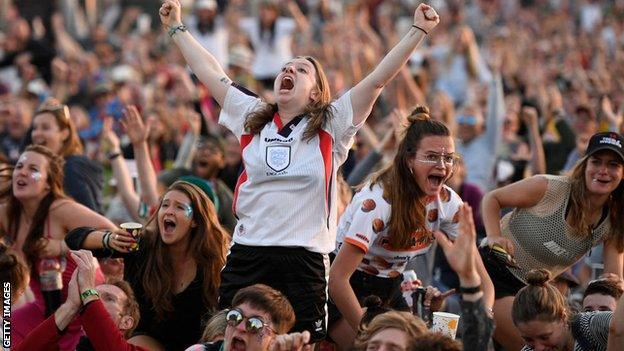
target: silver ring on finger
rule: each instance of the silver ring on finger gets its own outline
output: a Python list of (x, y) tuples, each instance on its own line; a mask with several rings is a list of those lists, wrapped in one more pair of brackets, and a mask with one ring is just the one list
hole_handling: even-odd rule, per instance
[(117, 240), (118, 238), (118, 234), (115, 234), (113, 237), (114, 240)]

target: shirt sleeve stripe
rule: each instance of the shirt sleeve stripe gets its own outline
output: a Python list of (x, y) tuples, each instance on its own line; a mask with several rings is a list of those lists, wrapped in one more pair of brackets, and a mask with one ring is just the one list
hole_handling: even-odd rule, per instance
[(357, 247), (363, 251), (365, 253), (369, 252), (368, 251), (368, 247), (366, 245), (359, 241), (355, 239), (348, 237), (347, 236), (344, 240), (345, 243), (348, 243)]

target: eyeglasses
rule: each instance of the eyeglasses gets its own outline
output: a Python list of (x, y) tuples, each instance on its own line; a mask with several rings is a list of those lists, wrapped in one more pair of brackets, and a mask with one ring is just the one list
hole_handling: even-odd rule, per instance
[(241, 322), (245, 321), (245, 327), (246, 331), (252, 334), (259, 333), (264, 327), (276, 334), (278, 333), (260, 318), (262, 317), (255, 316), (247, 317), (238, 309), (232, 309), (227, 312), (226, 317), (226, 321), (228, 325), (234, 327), (238, 326)]
[(456, 164), (459, 159), (458, 155), (452, 154), (445, 154), (429, 153), (416, 159), (417, 161), (430, 164), (439, 164), (441, 163), (448, 167), (452, 167)]
[(458, 125), (459, 124), (469, 125), (473, 126), (477, 124), (477, 117), (473, 115), (460, 115), (456, 117), (456, 121)]

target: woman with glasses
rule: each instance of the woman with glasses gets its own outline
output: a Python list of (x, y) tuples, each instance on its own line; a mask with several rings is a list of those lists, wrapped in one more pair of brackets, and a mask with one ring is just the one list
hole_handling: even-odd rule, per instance
[(95, 211), (101, 213), (102, 207), (103, 170), (100, 165), (90, 160), (83, 155), (83, 147), (73, 122), (70, 116), (69, 108), (55, 99), (49, 97), (40, 107), (33, 118), (31, 136), (32, 144), (45, 146), (57, 155), (61, 156), (65, 161), (64, 167), (65, 179), (63, 186), (65, 193), (78, 202)]
[[(409, 123), (393, 162), (373, 176), (370, 181), (362, 186), (341, 218), (338, 229), (337, 255), (330, 269), (329, 289), (330, 295), (338, 310), (330, 311), (330, 335), (345, 349), (354, 338), (363, 313), (360, 302), (369, 295), (377, 295), (387, 304), (397, 310), (409, 310), (401, 291), (402, 273), (409, 260), (428, 251), (434, 240), (433, 231), (441, 231), (451, 238), (457, 237), (459, 211), (462, 201), (454, 191), (444, 184), (451, 176), (457, 158), (452, 137), (449, 130), (443, 123), (431, 119), (427, 107), (418, 106), (408, 118)], [(479, 259), (479, 272), (485, 285), (491, 283)], [(489, 307), (494, 296), (487, 296), (484, 300)]]
[[(605, 272), (622, 277), (624, 241), (624, 187), (622, 180), (624, 173), (624, 138), (616, 133), (609, 132), (592, 135), (584, 156), (568, 176), (537, 175), (495, 190), (485, 195), (482, 201), (482, 214), (488, 241), (483, 243), (481, 253), (487, 269), (495, 284), (495, 295), (494, 314), (496, 321), (495, 339), (509, 350), (520, 350), (524, 344), (511, 318), (512, 305), (518, 291), (528, 283), (528, 272), (540, 268), (549, 270), (553, 276), (557, 276), (578, 261), (597, 244), (604, 243), (603, 259)], [(501, 211), (504, 207), (514, 209), (501, 219)]]
[(128, 342), (153, 350), (181, 350), (200, 340), (202, 321), (216, 309), (220, 277), (219, 273), (224, 265), (229, 236), (219, 224), (214, 206), (208, 197), (199, 187), (185, 181), (178, 181), (171, 185), (162, 197), (157, 210), (147, 222), (139, 243), (124, 230), (102, 231), (87, 227), (79, 228), (68, 234), (66, 241), (70, 248), (94, 250), (94, 255), (101, 257), (120, 256), (124, 258), (124, 276), (135, 292), (141, 315), (140, 322)]

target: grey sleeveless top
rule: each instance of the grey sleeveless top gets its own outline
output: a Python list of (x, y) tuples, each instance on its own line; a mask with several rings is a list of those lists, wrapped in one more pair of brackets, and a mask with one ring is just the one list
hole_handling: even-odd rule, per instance
[(510, 268), (510, 270), (517, 278), (526, 283), (526, 275), (530, 270), (541, 268), (549, 270), (553, 277), (558, 275), (581, 258), (586, 253), (606, 237), (610, 229), (609, 214), (597, 227), (593, 229), (591, 235), (583, 237), (576, 235), (565, 219), (567, 206), (569, 201), (571, 184), (567, 176), (559, 176), (543, 175), (548, 181), (547, 191), (537, 205), (529, 208), (516, 208), (501, 219), (502, 236), (509, 238), (513, 242), (515, 251), (514, 257), (520, 269)]

